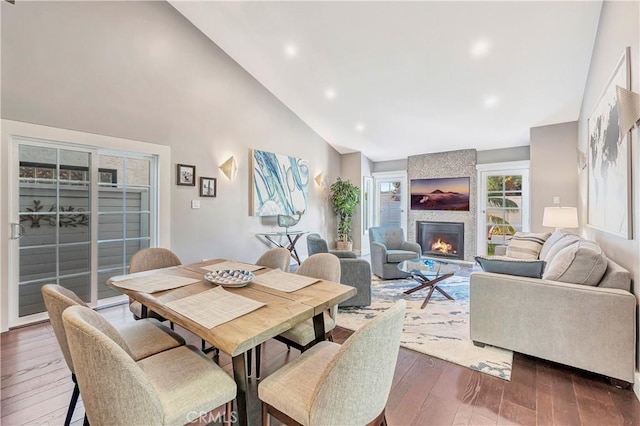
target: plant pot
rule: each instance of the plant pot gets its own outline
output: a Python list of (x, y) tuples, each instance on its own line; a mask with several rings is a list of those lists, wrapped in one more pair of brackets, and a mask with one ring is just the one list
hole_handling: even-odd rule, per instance
[(336, 242), (337, 250), (341, 250), (352, 251), (352, 242), (350, 241), (341, 241), (339, 240)]

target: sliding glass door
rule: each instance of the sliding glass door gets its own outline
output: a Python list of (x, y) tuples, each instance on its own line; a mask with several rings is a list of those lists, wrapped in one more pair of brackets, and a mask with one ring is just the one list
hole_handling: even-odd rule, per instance
[(19, 241), (13, 245), (12, 281), (15, 285), (11, 292), (11, 324), (16, 324), (39, 318), (45, 310), (41, 294), (41, 287), (48, 282), (58, 284), (75, 292), (81, 299), (94, 306), (117, 301), (122, 295), (106, 286), (106, 280), (111, 276), (125, 273), (131, 255), (140, 249), (151, 245), (156, 214), (155, 161), (154, 156), (122, 152), (113, 152), (46, 141), (21, 139), (14, 139), (15, 190), (12, 232), (12, 238)]

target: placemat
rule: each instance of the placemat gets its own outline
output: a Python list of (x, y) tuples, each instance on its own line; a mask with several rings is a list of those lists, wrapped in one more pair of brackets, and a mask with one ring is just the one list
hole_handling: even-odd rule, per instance
[(157, 274), (148, 275), (132, 278), (128, 278), (125, 276), (110, 280), (115, 287), (146, 293), (153, 293), (177, 288), (199, 282), (200, 279), (173, 275), (156, 273)]
[(318, 279), (301, 275), (284, 272), (278, 269), (263, 274), (257, 275), (251, 282), (289, 293), (303, 288), (321, 280)]
[(226, 270), (243, 270), (252, 272), (265, 268), (262, 266), (256, 265), (239, 262), (229, 261), (226, 261), (212, 265), (203, 266), (202, 269), (211, 271)]
[(206, 291), (180, 299), (166, 303), (166, 307), (171, 309), (209, 329), (249, 313), (265, 305), (264, 303), (231, 293), (225, 290), (221, 287), (217, 287)]

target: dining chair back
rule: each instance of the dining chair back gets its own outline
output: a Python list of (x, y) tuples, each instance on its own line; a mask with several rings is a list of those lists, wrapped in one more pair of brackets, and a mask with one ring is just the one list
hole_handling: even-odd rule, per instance
[(311, 256), (304, 260), (297, 270), (297, 274), (320, 279), (336, 282), (340, 282), (341, 268), (339, 258), (332, 254), (326, 253), (319, 253)]
[(269, 415), (275, 416), (285, 424), (320, 425), (336, 424), (345, 425), (386, 425), (385, 407), (390, 391), (398, 355), (406, 308), (406, 301), (401, 299), (390, 308), (360, 328), (341, 345), (331, 342), (321, 342), (265, 379), (258, 387), (259, 397), (263, 403), (263, 425), (269, 424)]
[[(186, 344), (183, 338), (162, 325), (156, 319), (142, 321), (122, 326), (120, 333), (107, 322), (109, 326), (104, 328), (104, 332), (120, 344), (128, 354), (136, 360)], [(75, 373), (75, 369), (68, 342), (67, 334), (63, 322), (63, 313), (67, 308), (78, 306), (89, 309), (85, 302), (80, 299), (73, 291), (59, 285), (51, 284), (45, 284), (41, 290), (45, 306), (58, 343), (66, 363), (72, 374), (72, 379), (74, 386), (64, 425), (69, 425), (80, 393)], [(98, 324), (102, 326), (104, 321)]]
[[(326, 253), (318, 253), (307, 258), (302, 263), (296, 272), (297, 274), (328, 281), (339, 282), (341, 274), (341, 268), (340, 259), (332, 254)], [(275, 338), (302, 351), (308, 349), (313, 343), (315, 339), (315, 334), (312, 320), (308, 320), (293, 327)], [(330, 339), (332, 339), (332, 331), (335, 327), (338, 313), (338, 305), (333, 305), (324, 316), (325, 331)]]
[[(319, 253), (306, 258), (296, 271), (297, 274), (330, 281), (339, 282), (341, 271), (339, 258), (332, 254), (324, 253)], [(297, 349), (303, 351), (312, 345), (315, 339), (315, 333), (312, 321), (309, 320), (295, 326), (274, 338), (286, 344), (289, 349), (292, 346)], [(329, 333), (329, 338), (332, 338), (331, 332), (335, 328), (338, 305), (329, 308), (329, 315), (324, 314), (325, 332)], [(256, 366), (256, 378), (260, 379), (261, 359), (261, 344), (256, 347), (256, 354), (255, 358)], [(247, 351), (248, 377), (251, 377), (252, 351), (251, 349)]]
[(171, 250), (163, 248), (146, 248), (135, 253), (130, 260), (129, 273), (133, 273), (156, 269), (164, 268), (181, 265), (182, 263), (178, 257)]
[(162, 405), (151, 384), (137, 365), (113, 328), (102, 318), (93, 311), (74, 307), (66, 310), (63, 316), (71, 354), (76, 368), (79, 385), (82, 392), (83, 402), (90, 424), (163, 424)]
[[(181, 265), (182, 263), (178, 257), (170, 249), (160, 248), (148, 248), (140, 250), (133, 255), (130, 261), (129, 268), (129, 273), (134, 273), (164, 268)], [(147, 318), (148, 317), (157, 319), (160, 321), (167, 321), (164, 317), (150, 310), (145, 313), (142, 304), (130, 298), (129, 299), (129, 308), (135, 319)]]
[(277, 247), (268, 250), (259, 257), (255, 264), (261, 266), (273, 269), (279, 269), (285, 272), (289, 272), (290, 266), (291, 253), (285, 248)]
[(383, 413), (390, 391), (398, 355), (406, 307), (406, 300), (400, 300), (393, 306), (357, 331), (345, 341), (335, 357), (324, 372), (315, 391), (310, 412), (310, 424), (344, 424), (344, 419), (349, 419), (349, 424), (367, 424)]
[(230, 401), (236, 396), (236, 386), (231, 377), (194, 347), (183, 346), (165, 351), (136, 362), (117, 330), (100, 315), (89, 308), (74, 305), (63, 312), (63, 320), (71, 353), (89, 422), (96, 425), (125, 424), (184, 424), (203, 414), (223, 404), (227, 404), (227, 414), (230, 419)]
[(80, 299), (73, 291), (58, 285), (50, 284), (46, 284), (41, 289), (42, 294), (45, 306), (59, 346), (63, 354), (66, 363), (71, 373), (75, 373), (71, 356), (63, 323), (62, 316), (65, 309), (71, 306), (87, 306), (85, 302)]

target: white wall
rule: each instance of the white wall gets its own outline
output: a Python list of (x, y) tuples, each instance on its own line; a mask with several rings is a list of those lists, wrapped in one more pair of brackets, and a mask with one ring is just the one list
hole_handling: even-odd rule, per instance
[(542, 226), (544, 207), (553, 205), (553, 196), (560, 196), (560, 206), (577, 206), (578, 200), (577, 194), (578, 188), (578, 172), (576, 146), (578, 137), (578, 122), (570, 122), (545, 126), (530, 128), (530, 223), (532, 232), (553, 232), (552, 228)]
[[(205, 258), (221, 257), (250, 261), (256, 259), (267, 247), (256, 238), (256, 233), (280, 229), (272, 222), (249, 216), (249, 149), (259, 149), (309, 159), (311, 180), (321, 171), (327, 182), (333, 182), (340, 171), (340, 155), (285, 106), (166, 2), (17, 2), (14, 6), (2, 1), (2, 118), (171, 146), (173, 166), (171, 173), (171, 246), (185, 263)], [(327, 195), (328, 188), (321, 189), (310, 180), (308, 209), (297, 228), (321, 233), (331, 239), (336, 235)], [(218, 177), (218, 198), (198, 198), (198, 188), (175, 185), (175, 163), (196, 165), (197, 176)], [(238, 176), (230, 182), (217, 168), (231, 155), (235, 155), (239, 164)], [(189, 209), (192, 199), (201, 199), (201, 210)], [(306, 255), (306, 244), (301, 240), (300, 252)]]
[[(615, 66), (626, 46), (631, 46), (631, 88), (636, 92), (640, 91), (640, 11), (638, 2), (604, 1), (600, 20), (579, 120), (579, 132), (578, 147), (584, 152), (588, 151), (587, 121), (593, 110)], [(581, 234), (598, 242), (602, 247), (607, 255), (631, 271), (634, 279), (633, 290), (636, 295), (640, 294), (639, 242), (640, 230), (640, 159), (638, 153), (638, 146), (640, 135), (636, 127), (631, 137), (632, 157), (633, 219), (634, 239), (628, 240), (584, 226), (587, 220), (588, 174), (586, 169), (579, 175), (579, 207), (581, 218)], [(640, 357), (640, 352), (636, 352)]]

